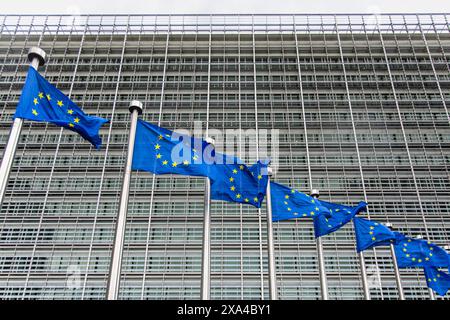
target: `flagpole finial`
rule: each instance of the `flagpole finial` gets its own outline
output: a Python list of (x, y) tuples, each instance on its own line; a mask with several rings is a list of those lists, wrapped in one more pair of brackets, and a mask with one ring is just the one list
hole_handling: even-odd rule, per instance
[(447, 245), (443, 246), (444, 250), (449, 251), (450, 249), (450, 245)]
[(273, 174), (273, 170), (272, 167), (267, 167), (267, 174), (270, 178)]
[(416, 236), (416, 239), (423, 239), (423, 236), (420, 234)]
[(29, 50), (28, 55), (28, 59), (30, 62), (34, 62), (32, 61), (37, 58), (39, 62), (39, 66), (43, 66), (45, 64), (46, 60), (46, 55), (45, 51), (38, 47), (31, 47)]
[(205, 140), (206, 143), (213, 145), (215, 144), (215, 140), (214, 139), (210, 137), (206, 137)]
[(394, 230), (393, 224), (391, 223), (387, 223), (384, 225), (392, 231), (393, 230)]
[(319, 190), (317, 189), (311, 189), (310, 196), (317, 198), (319, 198), (320, 194), (319, 195)]
[(131, 114), (134, 110), (137, 110), (139, 115), (141, 115), (143, 110), (143, 105), (140, 101), (136, 100), (134, 100), (130, 103), (129, 110)]

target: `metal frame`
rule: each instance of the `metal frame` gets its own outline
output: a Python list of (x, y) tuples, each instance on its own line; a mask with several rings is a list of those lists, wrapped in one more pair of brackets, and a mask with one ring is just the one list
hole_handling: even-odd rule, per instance
[[(442, 177), (449, 174), (449, 166), (441, 161), (448, 155), (447, 142), (436, 137), (448, 133), (448, 44), (449, 14), (395, 14), (378, 16), (378, 25), (373, 15), (287, 15), (94, 15), (77, 17), (79, 24), (70, 24), (71, 16), (0, 16), (0, 54), (1, 58), (0, 79), (6, 82), (0, 89), (5, 101), (2, 105), (2, 136), (8, 134), (11, 123), (8, 117), (13, 111), (23, 79), (26, 49), (37, 44), (50, 53), (45, 76), (73, 98), (87, 112), (112, 118), (110, 126), (102, 129), (106, 149), (96, 152), (70, 134), (52, 126), (35, 123), (25, 124), (0, 216), (0, 231), (6, 240), (0, 243), (0, 295), (28, 299), (35, 292), (46, 297), (102, 298), (105, 294), (109, 256), (124, 160), (128, 115), (121, 106), (133, 99), (144, 101), (146, 108), (143, 118), (169, 128), (191, 126), (191, 113), (205, 120), (211, 128), (278, 128), (290, 139), (280, 142), (282, 162), (276, 177), (278, 181), (308, 192), (312, 185), (322, 191), (323, 199), (352, 204), (361, 196), (361, 174), (364, 173), (364, 194), (371, 204), (370, 218), (403, 226), (401, 232), (424, 232), (423, 212), (431, 241), (446, 243), (446, 208), (441, 199), (448, 197), (448, 189)], [(202, 182), (194, 178), (154, 177), (138, 172), (131, 185), (120, 298), (199, 298), (201, 260)], [(268, 298), (264, 215), (247, 207), (213, 202), (211, 206), (211, 298)], [(312, 227), (305, 220), (274, 223), (278, 292), (281, 299), (314, 299), (319, 297), (314, 241), (309, 237)], [(338, 247), (326, 240), (324, 244), (331, 268), (327, 272), (330, 298), (361, 298), (359, 269), (352, 242), (344, 238), (345, 229), (332, 236)], [(383, 290), (371, 290), (372, 299), (396, 298), (394, 271), (382, 271)], [(422, 274), (401, 270), (406, 298), (424, 298), (428, 292), (413, 291)], [(375, 261), (381, 267), (391, 265), (389, 250), (378, 249), (364, 253), (366, 261)], [(67, 266), (78, 266), (81, 280), (79, 289), (66, 289)], [(391, 63), (391, 79), (384, 70), (381, 34)], [(345, 63), (348, 92), (342, 77), (327, 77)], [(337, 37), (324, 37), (336, 33), (336, 25), (343, 50), (343, 60), (338, 51)], [(3, 259), (11, 259), (17, 271), (8, 271)], [(353, 123), (349, 118), (349, 99), (352, 105)], [(415, 52), (397, 51), (412, 45)], [(399, 121), (396, 100), (404, 117)], [(193, 77), (190, 86), (181, 77)], [(434, 100), (421, 98), (421, 94), (432, 95)], [(349, 154), (357, 146), (360, 156)], [(417, 138), (408, 138), (417, 127)], [(390, 136), (384, 141), (375, 139), (381, 135)], [(409, 159), (401, 149), (409, 147)], [(412, 169), (416, 173), (414, 181), (409, 176)], [(436, 140), (424, 141), (426, 134)], [(183, 71), (185, 66), (192, 66), (192, 71)], [(363, 133), (359, 125), (370, 129)], [(431, 68), (421, 68), (432, 61)], [(51, 244), (45, 238), (55, 237)], [(353, 47), (356, 55), (346, 50)], [(185, 60), (193, 56), (200, 60)]]

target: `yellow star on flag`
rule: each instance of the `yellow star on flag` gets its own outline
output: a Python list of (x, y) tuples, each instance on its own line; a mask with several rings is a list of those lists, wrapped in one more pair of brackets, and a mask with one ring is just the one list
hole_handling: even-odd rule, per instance
[(57, 103), (58, 106), (62, 107), (64, 105), (62, 101), (58, 100)]
[(155, 147), (156, 150), (159, 150), (160, 149), (160, 145), (158, 144), (156, 144)]
[(67, 114), (73, 114), (73, 110), (71, 109), (70, 108), (67, 112), (69, 113)]
[(33, 100), (35, 106), (36, 104), (37, 106), (38, 102), (37, 98), (34, 98)]
[(50, 94), (48, 94), (46, 95), (48, 102), (49, 100), (50, 102), (51, 98)]
[(178, 163), (177, 162), (173, 162), (172, 165), (172, 167), (177, 167)]
[(39, 92), (38, 96), (41, 100), (42, 99), (44, 98), (44, 94), (41, 92)]
[(38, 114), (38, 112), (34, 109), (32, 109), (32, 111), (33, 115), (37, 116)]
[(163, 165), (167, 165), (168, 163), (167, 159), (166, 161), (165, 159), (162, 163)]
[(79, 123), (80, 119), (78, 117), (74, 119), (75, 124), (76, 123)]
[(160, 159), (162, 156), (159, 152), (156, 156), (157, 159)]

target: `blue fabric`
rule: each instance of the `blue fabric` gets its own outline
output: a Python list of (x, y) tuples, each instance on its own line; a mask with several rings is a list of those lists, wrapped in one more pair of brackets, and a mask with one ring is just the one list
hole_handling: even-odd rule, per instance
[(373, 247), (385, 245), (390, 245), (391, 242), (395, 242), (396, 236), (394, 232), (387, 227), (380, 223), (375, 221), (357, 217), (354, 217), (353, 220), (357, 245), (357, 252), (363, 251)]
[(272, 221), (278, 221), (299, 218), (311, 218), (320, 214), (329, 214), (329, 209), (320, 205), (320, 201), (310, 196), (293, 189), (291, 189), (283, 185), (273, 182), (270, 185), (271, 191), (272, 213)]
[(136, 135), (132, 164), (132, 170), (142, 170), (151, 172), (157, 174), (176, 174), (192, 176), (208, 176), (209, 164), (214, 163), (212, 158), (214, 154), (210, 152), (206, 159), (203, 159), (204, 151), (208, 152), (210, 147), (205, 141), (171, 131), (152, 124), (139, 119), (137, 122)]
[(427, 286), (433, 290), (437, 293), (442, 296), (445, 296), (447, 292), (450, 288), (450, 275), (433, 267), (425, 267), (424, 269), (424, 273), (427, 284)]
[(317, 200), (319, 204), (329, 209), (330, 214), (321, 214), (313, 218), (314, 222), (315, 238), (329, 234), (339, 229), (347, 223), (351, 221), (356, 214), (362, 211), (366, 210), (367, 203), (361, 201), (357, 206), (353, 207), (344, 205), (331, 203), (324, 201)]
[(104, 123), (109, 121), (99, 117), (86, 115), (78, 106), (37, 72), (34, 68), (30, 67), (28, 73), (26, 80), (14, 117), (35, 121), (44, 122), (49, 122), (79, 133), (82, 137), (90, 142), (99, 150), (102, 142), (99, 134), (99, 130)]
[(209, 177), (211, 180), (211, 199), (247, 204), (260, 208), (264, 199), (266, 192), (268, 180), (267, 171), (267, 164), (259, 161), (250, 167), (243, 164), (216, 164), (212, 170), (210, 170)]
[(158, 174), (177, 174), (191, 176), (202, 176), (210, 178), (211, 194), (211, 199), (249, 204), (259, 208), (264, 200), (268, 181), (267, 170), (267, 164), (259, 162), (250, 167), (246, 166), (239, 158), (216, 153), (213, 146), (200, 139), (177, 133), (138, 119), (132, 166), (132, 170), (141, 170), (148, 171)]
[(444, 249), (430, 242), (423, 239), (415, 239), (407, 237), (399, 233), (396, 233), (397, 237), (397, 242), (394, 246), (399, 268), (416, 267), (449, 267), (449, 256)]

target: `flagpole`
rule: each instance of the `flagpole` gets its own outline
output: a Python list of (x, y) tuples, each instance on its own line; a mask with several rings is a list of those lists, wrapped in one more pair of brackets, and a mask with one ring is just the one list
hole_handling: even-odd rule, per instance
[(277, 289), (276, 270), (274, 252), (274, 240), (273, 231), (272, 212), (271, 197), (270, 180), (272, 173), (272, 168), (268, 166), (268, 180), (266, 192), (267, 218), (267, 236), (268, 258), (269, 284), (269, 296), (270, 300), (278, 300), (277, 293)]
[[(321, 294), (322, 300), (328, 300), (328, 289), (325, 268), (323, 250), (322, 238), (317, 236), (316, 240), (316, 244), (318, 257), (319, 269), (319, 275), (321, 290)], [(315, 189), (311, 189), (311, 196), (317, 199), (319, 198), (319, 190)]]
[(358, 255), (359, 257), (360, 266), (362, 279), (362, 283), (364, 295), (364, 299), (366, 300), (370, 300), (370, 294), (368, 285), (367, 274), (364, 257), (362, 250)]
[[(9, 177), (14, 159), (15, 154), (19, 140), (23, 122), (23, 118), (15, 118), (11, 129), (7, 144), (5, 148), (3, 156), (0, 167), (0, 206), (2, 205), (8, 182)], [(45, 63), (46, 55), (45, 51), (38, 47), (33, 47), (29, 49), (28, 55), (28, 59), (30, 62), (30, 66), (37, 71), (39, 66), (43, 66)]]
[(402, 286), (400, 273), (399, 271), (398, 264), (393, 243), (390, 243), (390, 250), (394, 267), (396, 282), (398, 290), (399, 298), (399, 300), (405, 300), (405, 298)]
[[(399, 300), (405, 300), (404, 292), (402, 287), (401, 278), (401, 277), (398, 266), (397, 258), (395, 252), (394, 245), (391, 241), (390, 246), (390, 250), (393, 263), (397, 287), (398, 288)], [(386, 223), (386, 225), (392, 232), (394, 229), (391, 223)]]
[(118, 300), (122, 261), (123, 248), (125, 233), (126, 219), (127, 213), (132, 162), (138, 117), (142, 114), (142, 103), (136, 100), (133, 100), (130, 105), (129, 110), (131, 114), (131, 121), (129, 137), (127, 158), (125, 167), (121, 194), (119, 210), (117, 218), (114, 242), (112, 252), (110, 271), (107, 290), (107, 300)]
[[(210, 227), (211, 219), (210, 208), (211, 204), (210, 193), (210, 180), (207, 176), (205, 179), (204, 209), (203, 230), (202, 253), (201, 280), (201, 300), (210, 300), (210, 243), (211, 245), (210, 236)], [(214, 145), (214, 139), (206, 136), (205, 140), (209, 145)]]

